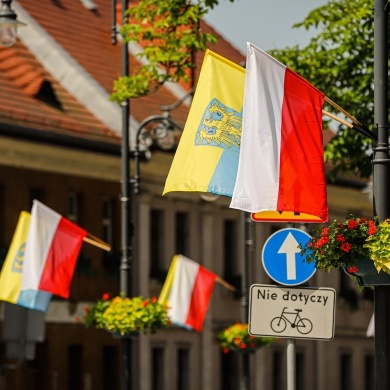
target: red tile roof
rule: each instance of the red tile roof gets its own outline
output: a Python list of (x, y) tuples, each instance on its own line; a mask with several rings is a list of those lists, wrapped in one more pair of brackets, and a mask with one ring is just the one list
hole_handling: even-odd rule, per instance
[[(47, 31), (63, 49), (78, 62), (109, 94), (112, 90), (113, 81), (121, 75), (122, 52), (120, 42), (114, 47), (111, 42), (111, 25), (112, 21), (111, 8), (111, 0), (94, 0), (98, 8), (94, 11), (90, 11), (78, 0), (61, 0), (57, 1), (47, 0), (24, 0), (19, 2), (24, 9), (36, 20), (43, 29)], [(161, 88), (158, 92), (149, 96), (131, 100), (130, 108), (132, 116), (139, 122), (150, 115), (160, 113), (159, 106), (163, 104), (173, 104), (178, 98), (165, 88)], [(221, 38), (218, 43), (209, 48), (237, 63), (243, 62), (245, 58), (241, 53)], [(185, 106), (181, 106), (172, 114), (177, 122), (184, 124), (189, 110)], [(195, 73), (197, 79), (204, 53), (198, 53), (196, 60), (198, 67)], [(133, 72), (139, 65), (138, 61), (132, 57), (130, 61), (130, 68)], [(217, 34), (213, 29), (202, 22), (202, 29), (206, 32)]]
[[(56, 81), (19, 40), (13, 48), (0, 48), (0, 122), (24, 126), (46, 131), (83, 137), (90, 139), (118, 141), (119, 136), (105, 125), (91, 113)], [(65, 52), (85, 69), (107, 92), (111, 92), (113, 83), (121, 74), (122, 52), (120, 43), (114, 46), (111, 42), (112, 20), (110, 0), (93, 0), (97, 7), (95, 10), (89, 10), (78, 0), (20, 0), (19, 3), (23, 8), (55, 41)], [(160, 113), (160, 105), (174, 103), (178, 98), (164, 86), (157, 93), (137, 99), (132, 99), (130, 105), (131, 115), (139, 122), (151, 115)], [(206, 23), (202, 22), (201, 27), (204, 32), (211, 33), (218, 37), (218, 42), (210, 47), (210, 49), (238, 64), (244, 64), (245, 56), (228, 42)], [(171, 114), (179, 124), (184, 124), (188, 113), (188, 108), (183, 104)], [(194, 72), (195, 79), (198, 78), (204, 54), (198, 52), (195, 58), (197, 66)], [(50, 104), (50, 97), (45, 100), (44, 87), (51, 89), (55, 101)], [(136, 58), (130, 57), (130, 71), (136, 70), (140, 65)], [(333, 134), (324, 132), (324, 144)], [(186, 85), (187, 91), (191, 85)]]
[(14, 47), (8, 48), (0, 48), (0, 120), (3, 125), (10, 124), (67, 135), (72, 135), (76, 133), (80, 136), (90, 138), (95, 140), (118, 139), (117, 134), (105, 126), (99, 121), (78, 102), (61, 86), (51, 76), (31, 54), (19, 40)]

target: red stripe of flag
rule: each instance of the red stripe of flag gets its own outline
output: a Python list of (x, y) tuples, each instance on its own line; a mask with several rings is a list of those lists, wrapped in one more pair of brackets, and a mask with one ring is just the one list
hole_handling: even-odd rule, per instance
[(195, 331), (202, 332), (203, 324), (209, 304), (213, 290), (215, 282), (217, 275), (201, 266), (199, 266), (198, 274), (197, 274), (192, 293), (191, 300), (189, 308), (187, 317), (186, 324), (192, 327)]

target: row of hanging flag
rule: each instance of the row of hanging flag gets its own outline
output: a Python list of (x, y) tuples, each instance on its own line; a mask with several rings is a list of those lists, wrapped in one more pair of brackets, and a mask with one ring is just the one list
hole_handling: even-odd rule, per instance
[[(84, 240), (103, 249), (111, 250), (107, 244), (37, 200), (34, 199), (31, 213), (22, 210), (0, 276), (0, 300), (5, 301), (31, 309), (46, 312), (53, 295), (65, 298), (69, 297), (70, 288), (79, 253)], [(160, 294), (159, 301), (169, 306), (169, 317), (174, 324), (201, 332), (216, 281), (231, 289), (235, 289), (218, 276), (194, 261), (182, 255), (176, 255), (172, 260), (166, 280)]]
[[(286, 211), (311, 215), (318, 223), (327, 221), (328, 215), (322, 134), (322, 117), (324, 100), (333, 103), (311, 84), (260, 49), (249, 43), (247, 47), (246, 69), (209, 50), (205, 54), (197, 86), (185, 127), (166, 182), (163, 194), (173, 191), (189, 191), (208, 192), (232, 197), (230, 207), (253, 213)], [(22, 212), (0, 276), (0, 299), (32, 309), (46, 311), (53, 294), (67, 299), (76, 263), (83, 241), (87, 241), (106, 250), (110, 250), (108, 245), (41, 203), (35, 200), (31, 212)], [(173, 260), (159, 298), (160, 302), (168, 305), (171, 322), (201, 332), (215, 283), (220, 282), (228, 288), (234, 289), (215, 274), (182, 255), (176, 255)]]
[(289, 211), (313, 216), (317, 222), (327, 222), (328, 214), (322, 131), (322, 111), (325, 95), (300, 76), (260, 49), (247, 43), (246, 69), (209, 50), (205, 54), (197, 86), (183, 133), (165, 184), (163, 194), (173, 191), (189, 191), (208, 192), (232, 197), (230, 207), (253, 213)]
[(0, 299), (15, 304), (31, 309), (46, 312), (53, 294), (65, 298), (69, 297), (70, 286), (73, 276), (78, 256), (84, 241), (87, 241), (106, 250), (110, 250), (109, 245), (92, 236), (88, 232), (40, 202), (34, 199), (31, 213), (22, 210), (19, 218), (15, 232), (0, 275)]

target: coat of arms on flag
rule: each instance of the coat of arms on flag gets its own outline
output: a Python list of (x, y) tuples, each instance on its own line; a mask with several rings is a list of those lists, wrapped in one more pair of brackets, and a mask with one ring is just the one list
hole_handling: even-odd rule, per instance
[(202, 118), (200, 125), (196, 134), (196, 145), (203, 145), (214, 146), (239, 152), (241, 135), (242, 113), (235, 110), (224, 105), (222, 102), (215, 98), (208, 105)]

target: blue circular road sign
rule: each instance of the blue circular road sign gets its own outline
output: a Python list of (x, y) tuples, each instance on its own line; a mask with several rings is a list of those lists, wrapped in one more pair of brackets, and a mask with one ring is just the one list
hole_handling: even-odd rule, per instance
[(266, 242), (263, 248), (262, 255), (262, 260), (264, 268), (269, 277), (280, 284), (288, 286), (293, 286), (301, 284), (305, 282), (312, 277), (316, 270), (314, 263), (309, 263), (305, 262), (305, 257), (300, 254), (299, 244), (303, 246), (312, 238), (309, 234), (301, 230), (293, 228), (286, 228), (278, 231), (271, 235)]

